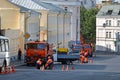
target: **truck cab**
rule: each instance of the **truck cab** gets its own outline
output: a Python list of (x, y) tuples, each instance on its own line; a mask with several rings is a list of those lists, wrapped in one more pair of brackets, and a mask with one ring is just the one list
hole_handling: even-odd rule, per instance
[(46, 58), (47, 52), (47, 43), (45, 42), (35, 41), (31, 41), (26, 44), (26, 49), (25, 62), (27, 65), (31, 64), (35, 64), (39, 57), (40, 58), (44, 58), (42, 59)]

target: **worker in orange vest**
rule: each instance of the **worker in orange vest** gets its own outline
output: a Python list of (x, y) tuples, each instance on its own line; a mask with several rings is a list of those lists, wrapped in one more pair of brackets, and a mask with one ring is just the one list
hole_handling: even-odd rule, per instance
[(85, 58), (84, 55), (84, 49), (83, 47), (80, 51), (80, 59), (79, 57), (80, 63), (84, 63)]
[(85, 61), (83, 62), (88, 63), (88, 50), (85, 50), (84, 55)]
[(48, 59), (45, 65), (45, 69), (53, 69), (53, 60), (50, 54), (48, 57)]

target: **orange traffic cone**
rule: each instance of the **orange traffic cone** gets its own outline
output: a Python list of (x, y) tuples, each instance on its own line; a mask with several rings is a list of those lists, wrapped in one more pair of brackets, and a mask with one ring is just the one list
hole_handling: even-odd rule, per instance
[(72, 66), (72, 70), (74, 70), (74, 66)]
[(5, 74), (5, 68), (3, 66), (0, 74)]
[(94, 62), (92, 61), (94, 60), (90, 59), (90, 63)]
[(8, 74), (9, 73), (9, 69), (7, 65), (5, 68), (5, 73)]
[(67, 64), (66, 69), (67, 72), (69, 69)]
[(64, 65), (62, 65), (62, 71), (64, 71)]
[(11, 66), (12, 72), (16, 71), (14, 69), (14, 65)]
[(10, 67), (10, 73), (14, 72), (13, 71), (12, 67)]

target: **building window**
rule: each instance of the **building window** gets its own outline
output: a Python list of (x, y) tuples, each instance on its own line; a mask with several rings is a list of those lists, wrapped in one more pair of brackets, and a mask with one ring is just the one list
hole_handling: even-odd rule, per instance
[(116, 37), (117, 40), (120, 41), (120, 32), (117, 32)]
[(79, 7), (77, 7), (77, 13), (79, 13)]
[(94, 1), (92, 0), (92, 7), (94, 7)]
[(111, 20), (106, 20), (106, 26), (111, 26)]
[(86, 0), (84, 0), (84, 4), (88, 3), (86, 1)]
[(109, 26), (111, 26), (111, 20), (109, 20)]
[(108, 38), (108, 32), (106, 32), (106, 38)]
[(106, 26), (108, 26), (108, 20), (106, 20)]
[(119, 16), (120, 14), (120, 10), (118, 14)]
[(63, 8), (65, 9), (66, 12), (68, 9), (68, 7)]
[(111, 32), (106, 32), (106, 38), (111, 38)]
[(106, 51), (111, 52), (111, 46), (112, 45), (108, 44), (106, 46)]
[(114, 10), (107, 10), (109, 11), (105, 14), (107, 15), (111, 15), (113, 11)]
[(120, 20), (117, 20), (117, 26), (120, 26)]
[(109, 32), (109, 38), (111, 38), (111, 32)]
[(83, 1), (81, 1), (81, 5), (83, 5)]

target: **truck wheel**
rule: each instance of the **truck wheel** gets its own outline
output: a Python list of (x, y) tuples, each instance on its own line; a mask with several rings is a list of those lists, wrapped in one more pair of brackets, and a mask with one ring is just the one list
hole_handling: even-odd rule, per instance
[(66, 64), (66, 61), (63, 61), (60, 63), (65, 64)]
[(29, 62), (28, 64), (27, 62), (27, 66), (30, 66)]

